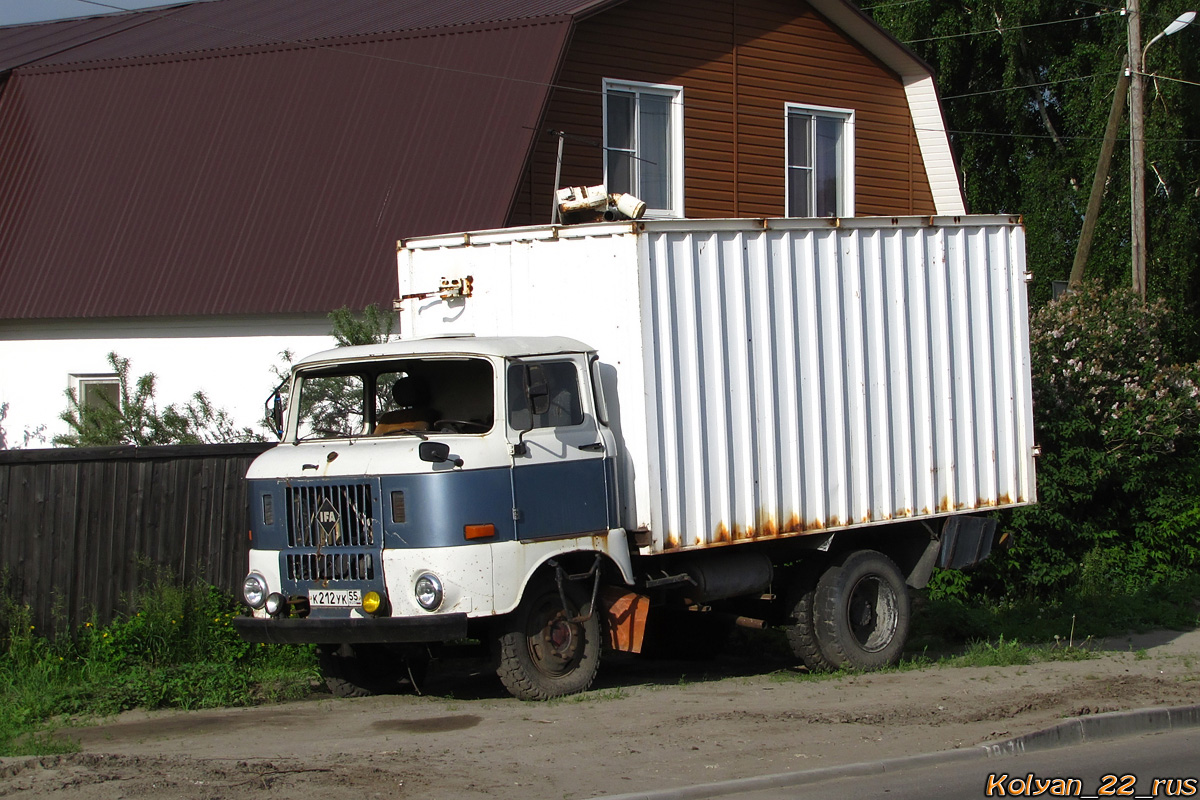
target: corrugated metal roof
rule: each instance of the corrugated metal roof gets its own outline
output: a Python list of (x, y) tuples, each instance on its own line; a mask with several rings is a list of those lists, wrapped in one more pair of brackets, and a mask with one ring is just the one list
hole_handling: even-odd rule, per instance
[(122, 15), (142, 19), (139, 29), (117, 38), (99, 38), (43, 60), (43, 66), (124, 58), (157, 57), (272, 44), (307, 42), (460, 26), (510, 22), (584, 13), (597, 7), (612, 4), (612, 0), (336, 0), (288, 0), (211, 0), (171, 9)]
[(0, 73), (5, 72), (44, 59), (62, 55), (77, 47), (98, 40), (143, 24), (151, 19), (146, 15), (123, 14), (114, 16), (5, 27), (0, 27)]
[(213, 0), (180, 7), (0, 31), (0, 62), (18, 65), (0, 92), (0, 319), (324, 312), (335, 307), (389, 301), (395, 294), (393, 259), (396, 238), (504, 226), (573, 22), (625, 0)]
[(568, 18), (355, 44), (353, 49), (301, 48), (198, 61), (167, 61), (133, 68), (14, 72), (0, 98), (0, 319), (310, 312), (389, 301), (395, 295), (394, 248), (397, 237), (503, 225), (571, 26)]

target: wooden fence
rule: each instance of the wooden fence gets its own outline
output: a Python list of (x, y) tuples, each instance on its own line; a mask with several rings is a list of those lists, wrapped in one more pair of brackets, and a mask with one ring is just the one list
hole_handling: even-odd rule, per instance
[(272, 445), (259, 444), (148, 447), (120, 447), (0, 451), (0, 575), (5, 576), (7, 593), (15, 600), (30, 607), (38, 630), (53, 631), (64, 623), (79, 624), (94, 614), (103, 622), (110, 621), (139, 586), (164, 570), (181, 581), (201, 579), (239, 596), (246, 569), (248, 545), (244, 473), (254, 457)]

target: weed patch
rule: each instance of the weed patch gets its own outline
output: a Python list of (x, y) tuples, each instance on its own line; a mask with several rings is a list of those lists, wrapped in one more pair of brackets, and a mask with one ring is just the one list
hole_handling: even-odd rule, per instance
[(55, 732), (65, 721), (109, 715), (133, 708), (169, 708), (192, 709), (246, 705), (305, 697), (316, 674), (315, 655), (307, 648), (252, 645), (242, 641), (231, 625), (239, 610), (236, 602), (209, 585), (179, 586), (162, 575), (133, 599), (131, 614), (104, 626), (92, 621), (52, 639), (40, 634), (30, 622), (30, 610), (0, 595), (0, 755), (25, 755), (70, 752), (75, 745)]

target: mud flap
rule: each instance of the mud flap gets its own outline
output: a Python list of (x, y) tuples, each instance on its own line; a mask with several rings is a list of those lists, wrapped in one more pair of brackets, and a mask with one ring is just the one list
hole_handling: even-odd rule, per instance
[(988, 517), (956, 516), (948, 518), (942, 530), (940, 552), (936, 566), (947, 569), (960, 569), (980, 563), (987, 558), (991, 551), (997, 526), (997, 520)]
[(649, 606), (649, 598), (638, 594), (610, 586), (604, 586), (600, 591), (600, 604), (605, 614), (609, 648), (617, 651), (637, 653), (641, 653)]

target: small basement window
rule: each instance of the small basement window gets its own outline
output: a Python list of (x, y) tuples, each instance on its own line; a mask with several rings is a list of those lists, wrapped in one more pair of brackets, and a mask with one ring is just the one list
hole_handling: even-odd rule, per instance
[(108, 409), (120, 409), (121, 397), (121, 388), (119, 376), (115, 373), (92, 373), (90, 374), (70, 374), (70, 383), (81, 408), (93, 411)]

